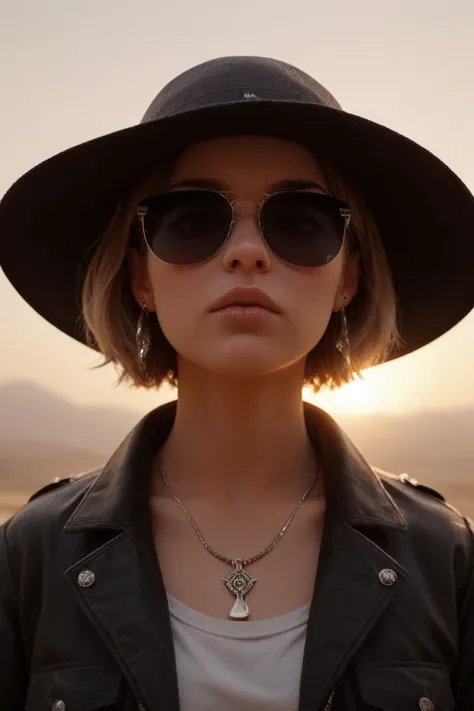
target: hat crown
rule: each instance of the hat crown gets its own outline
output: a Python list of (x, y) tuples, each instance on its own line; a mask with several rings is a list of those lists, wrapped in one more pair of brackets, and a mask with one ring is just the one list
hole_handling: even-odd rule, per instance
[(313, 78), (301, 70), (287, 63), (270, 58), (246, 56), (240, 57), (233, 56), (213, 59), (190, 68), (173, 79), (159, 92), (147, 110), (141, 122), (145, 123), (170, 116), (219, 104), (253, 101), (294, 101), (325, 106), (341, 110), (341, 106), (327, 90)]

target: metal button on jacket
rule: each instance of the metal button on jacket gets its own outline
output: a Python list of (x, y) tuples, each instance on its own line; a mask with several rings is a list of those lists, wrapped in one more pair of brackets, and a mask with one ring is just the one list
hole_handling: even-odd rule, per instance
[(425, 697), (421, 697), (419, 700), (418, 704), (420, 711), (434, 711), (434, 707), (435, 708), (433, 703), (429, 698)]
[(396, 572), (390, 569), (383, 569), (379, 572), (378, 577), (380, 581), (383, 585), (389, 586), (393, 585), (396, 581), (398, 576), (397, 576)]
[(77, 582), (79, 586), (85, 588), (89, 587), (93, 585), (95, 581), (95, 575), (92, 571), (88, 570), (83, 570), (78, 576)]
[(51, 708), (51, 711), (66, 711), (66, 707), (64, 701), (60, 700), (56, 700), (53, 704)]

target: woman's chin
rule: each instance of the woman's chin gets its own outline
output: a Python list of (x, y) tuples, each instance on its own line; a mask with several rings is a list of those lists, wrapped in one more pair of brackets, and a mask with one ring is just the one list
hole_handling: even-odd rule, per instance
[(186, 344), (173, 344), (179, 355), (178, 370), (183, 375), (187, 370), (192, 371), (196, 368), (202, 371), (203, 377), (211, 376), (235, 378), (247, 378), (251, 379), (266, 376), (293, 368), (304, 370), (304, 362), (306, 355), (310, 348), (304, 350), (304, 344), (298, 344), (301, 348), (295, 348), (295, 342), (291, 343), (288, 339), (269, 339), (249, 337), (227, 339), (201, 340), (201, 348), (195, 349), (195, 342), (192, 347), (186, 349)]
[(221, 377), (225, 377), (243, 379), (247, 378), (252, 379), (270, 375), (284, 370), (294, 364), (297, 359), (290, 357), (288, 353), (279, 355), (274, 348), (273, 352), (269, 351), (251, 352), (247, 351), (243, 352), (238, 351), (222, 353), (214, 353), (208, 358), (199, 359), (198, 364), (206, 371)]

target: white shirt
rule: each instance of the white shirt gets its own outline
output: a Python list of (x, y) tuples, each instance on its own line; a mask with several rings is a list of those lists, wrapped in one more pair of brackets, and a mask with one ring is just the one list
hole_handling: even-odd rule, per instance
[(299, 689), (306, 631), (310, 605), (278, 617), (257, 621), (236, 622), (209, 617), (191, 608), (168, 595), (177, 667), (180, 704), (181, 711), (288, 711), (298, 711)]

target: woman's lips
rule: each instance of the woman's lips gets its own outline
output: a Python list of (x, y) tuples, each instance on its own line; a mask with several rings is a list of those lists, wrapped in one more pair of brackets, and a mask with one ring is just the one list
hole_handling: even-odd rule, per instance
[(213, 312), (221, 311), (228, 307), (233, 308), (260, 308), (275, 314), (279, 313), (279, 308), (271, 298), (262, 290), (255, 287), (234, 287), (221, 297), (211, 306), (210, 311)]
[(234, 321), (249, 322), (256, 322), (265, 320), (276, 317), (278, 315), (273, 311), (271, 311), (263, 306), (259, 305), (245, 304), (232, 304), (213, 311), (212, 313)]

